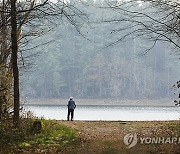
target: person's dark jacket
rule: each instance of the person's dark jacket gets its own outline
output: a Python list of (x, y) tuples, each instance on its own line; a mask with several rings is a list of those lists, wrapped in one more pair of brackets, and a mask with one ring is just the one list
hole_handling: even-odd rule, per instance
[(69, 100), (67, 107), (68, 105), (68, 109), (75, 109), (76, 107), (75, 101), (71, 100)]

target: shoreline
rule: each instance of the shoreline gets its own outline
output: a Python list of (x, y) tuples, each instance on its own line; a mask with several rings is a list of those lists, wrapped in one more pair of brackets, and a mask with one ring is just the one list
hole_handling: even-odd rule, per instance
[[(98, 105), (117, 106), (155, 106), (160, 107), (164, 106), (171, 107), (175, 106), (173, 100), (169, 100), (165, 99), (164, 100), (160, 99), (161, 100), (151, 100), (147, 99), (137, 100), (130, 100), (106, 99), (75, 99), (77, 105), (87, 105), (85, 106), (92, 105)], [(67, 105), (68, 99), (30, 99), (26, 100), (22, 100), (23, 103), (20, 104), (31, 105), (49, 105), (53, 106), (58, 105)]]

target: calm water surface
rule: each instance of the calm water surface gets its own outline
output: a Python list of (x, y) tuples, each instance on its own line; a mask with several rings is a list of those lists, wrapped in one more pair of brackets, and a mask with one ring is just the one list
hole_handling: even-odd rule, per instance
[[(175, 106), (169, 107), (158, 107), (148, 106), (150, 107), (144, 106), (137, 106), (139, 107), (133, 106), (117, 106), (105, 105), (101, 106), (97, 105), (91, 105), (87, 106), (83, 105), (79, 105), (75, 110), (74, 120), (91, 120), (89, 121), (98, 120), (108, 120), (106, 121), (114, 120), (112, 121), (120, 120), (131, 121), (158, 120), (178, 120), (180, 117), (180, 107)], [(51, 106), (49, 105), (26, 105), (23, 107), (27, 110), (31, 110), (35, 115), (39, 117), (43, 117), (47, 119), (66, 120), (67, 114), (67, 106), (65, 105), (60, 105), (56, 106), (56, 105)]]

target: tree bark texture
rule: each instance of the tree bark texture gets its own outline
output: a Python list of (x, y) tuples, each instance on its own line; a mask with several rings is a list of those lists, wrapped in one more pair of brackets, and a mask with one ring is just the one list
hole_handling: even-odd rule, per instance
[(11, 45), (12, 53), (11, 58), (13, 73), (13, 77), (14, 83), (13, 87), (14, 93), (14, 114), (13, 121), (16, 127), (19, 125), (19, 109), (20, 105), (19, 88), (19, 78), (18, 61), (18, 52), (17, 35), (17, 28), (16, 11), (16, 0), (11, 0), (11, 39), (12, 47)]

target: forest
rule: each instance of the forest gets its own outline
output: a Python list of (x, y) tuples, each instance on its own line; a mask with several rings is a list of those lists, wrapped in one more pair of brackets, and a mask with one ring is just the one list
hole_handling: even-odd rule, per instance
[[(151, 48), (153, 42), (143, 36), (137, 37), (130, 35), (121, 41), (115, 44), (112, 44), (120, 37), (122, 37), (126, 34), (131, 32), (131, 29), (124, 29), (124, 27), (128, 26), (128, 23), (111, 22), (122, 17), (123, 15), (115, 10), (108, 8), (106, 1), (80, 1), (76, 2), (71, 0), (72, 5), (81, 10), (87, 17), (89, 21), (82, 23), (80, 22), (75, 25), (71, 24), (67, 19), (57, 19), (54, 21), (46, 21), (48, 26), (50, 24), (51, 31), (32, 42), (25, 48), (33, 48), (31, 49), (23, 53), (25, 58), (23, 65), (20, 66), (21, 92), (23, 98), (67, 98), (71, 96), (78, 98), (108, 98), (131, 99), (150, 99), (171, 98), (173, 95), (172, 85), (177, 81), (180, 73), (178, 68), (180, 67), (179, 61), (176, 50), (167, 42), (163, 41), (159, 42), (150, 50), (146, 53), (147, 49)], [(143, 8), (148, 7), (137, 3), (133, 9), (138, 10), (142, 10), (147, 13), (149, 10)], [(118, 27), (124, 31), (116, 32), (114, 29)], [(155, 12), (157, 8), (151, 8), (150, 10)], [(154, 14), (155, 19), (158, 14)]]

